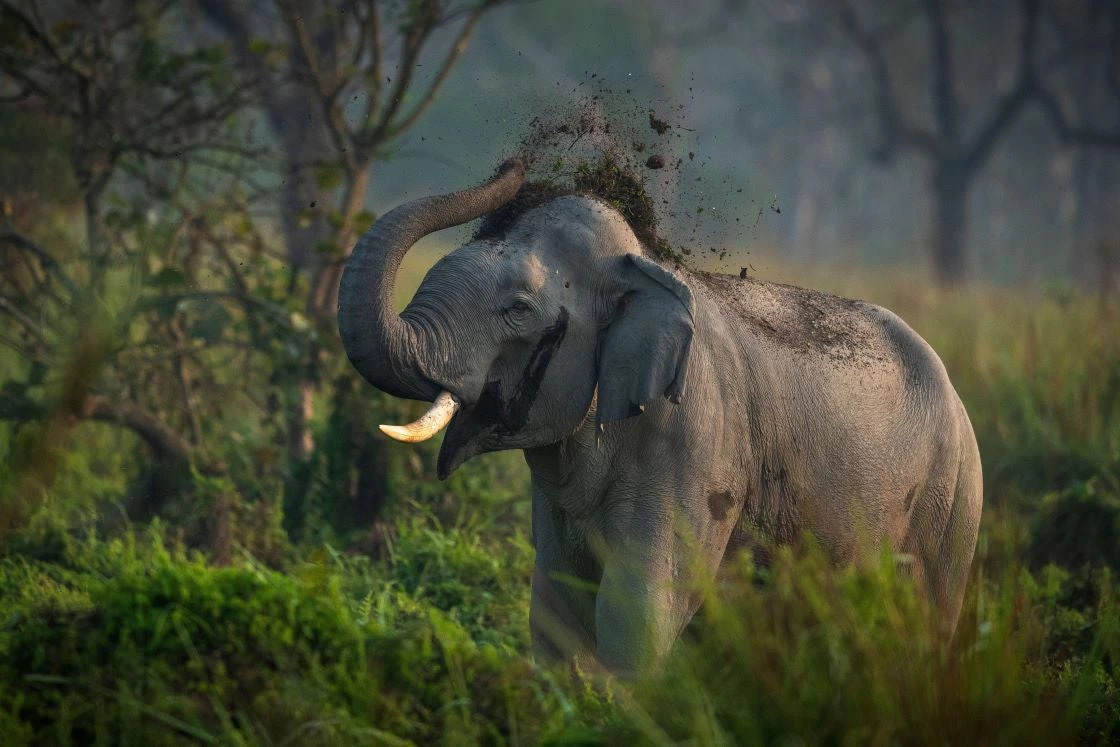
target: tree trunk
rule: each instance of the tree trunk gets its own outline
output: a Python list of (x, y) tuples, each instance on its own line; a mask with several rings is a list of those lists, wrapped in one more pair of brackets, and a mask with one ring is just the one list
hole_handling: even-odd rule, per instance
[(315, 382), (305, 378), (295, 383), (289, 396), (287, 418), (287, 442), (289, 458), (300, 463), (309, 459), (314, 449), (314, 437), (310, 428), (310, 421), (314, 414), (314, 404)]
[(389, 470), (388, 453), (384, 446), (378, 439), (378, 433), (366, 426), (356, 461), (357, 475), (347, 503), (339, 517), (344, 528), (372, 527), (375, 521), (380, 518), (388, 495), (388, 476)]
[(965, 238), (967, 225), (967, 207), (969, 180), (963, 169), (949, 167), (938, 169), (933, 180), (933, 204), (930, 249), (930, 259), (935, 278), (940, 286), (948, 287), (960, 284), (967, 278), (967, 268)]
[(326, 324), (333, 328), (336, 323), (340, 279), (345, 266), (345, 259), (353, 249), (357, 236), (356, 222), (363, 209), (370, 182), (370, 165), (363, 161), (348, 181), (341, 202), (342, 223), (336, 238), (336, 257), (325, 258), (312, 279), (307, 308), (308, 316), (320, 323)]

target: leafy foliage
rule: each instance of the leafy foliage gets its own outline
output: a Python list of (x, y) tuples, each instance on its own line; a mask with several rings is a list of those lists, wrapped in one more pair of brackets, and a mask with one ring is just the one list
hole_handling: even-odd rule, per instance
[[(516, 691), (512, 684), (530, 675), (528, 665), (472, 638), (454, 618), (402, 591), (384, 597), (358, 618), (341, 593), (342, 568), (334, 567), (317, 577), (279, 574), (256, 566), (215, 568), (197, 557), (164, 548), (157, 533), (144, 540), (101, 546), (94, 540), (76, 549), (65, 567), (6, 560), (0, 582), (16, 605), (6, 611), (0, 655), (4, 704), (0, 724), (30, 740), (91, 742), (110, 738), (139, 739), (259, 742), (298, 736), (301, 742), (334, 743), (373, 737), (394, 743), (407, 739), (426, 741), (446, 732), (479, 738), (501, 738), (508, 732), (506, 706), (516, 703), (525, 715), (535, 713), (534, 728), (550, 723), (543, 698)], [(472, 709), (456, 704), (469, 697)]]
[[(90, 15), (49, 23), (32, 0), (0, 0), (0, 93), (17, 101), (0, 114), (0, 360), (0, 743), (144, 743), (567, 743), (1114, 742), (1120, 739), (1120, 612), (1117, 607), (1120, 517), (1120, 346), (1115, 309), (1068, 292), (1033, 296), (989, 289), (937, 293), (895, 276), (811, 277), (812, 268), (797, 268), (797, 281), (875, 300), (901, 313), (939, 351), (973, 419), (986, 467), (986, 515), (959, 638), (949, 650), (935, 644), (922, 602), (890, 562), (837, 572), (815, 551), (781, 553), (765, 572), (743, 557), (705, 597), (706, 605), (660, 675), (619, 684), (594, 673), (544, 670), (531, 662), (527, 620), (532, 560), (527, 471), (518, 453), (474, 459), (443, 484), (432, 479), (438, 443), (404, 447), (379, 439), (374, 424), (412, 419), (419, 405), (377, 397), (351, 373), (323, 316), (340, 252), (373, 217), (363, 207), (366, 167), (429, 103), (444, 75), (402, 107), (407, 81), (383, 86), (370, 57), (339, 55), (318, 68), (327, 93), (377, 83), (360, 123), (342, 120), (342, 95), (324, 110), (338, 142), (291, 201), (299, 209), (275, 215), (277, 166), (254, 145), (253, 123), (284, 108), (267, 81), (287, 70), (306, 88), (315, 78), (281, 38), (307, 46), (300, 24), (333, 24), (327, 10), (304, 16), (293, 3), (278, 4), (288, 37), (234, 37), (229, 46), (185, 43), (180, 2), (99, 3)], [(673, 251), (656, 239), (654, 210), (640, 183), (607, 158), (576, 173), (570, 188), (599, 195), (621, 210), (655, 252)], [(494, 2), (465, 6), (396, 2), (389, 17), (412, 69), (437, 26), (459, 17), (465, 22), (444, 64), (453, 64), (474, 23)], [(319, 249), (314, 272), (300, 272), (292, 245), (309, 238)], [(368, 31), (384, 19), (362, 1), (357, 25)]]
[[(536, 668), (529, 659), (527, 620), (530, 565), (525, 473), (515, 454), (497, 454), (470, 462), (445, 485), (431, 479), (432, 452), (399, 448), (389, 482), (397, 498), (369, 531), (343, 532), (324, 514), (306, 517), (312, 533), (294, 544), (276, 524), (229, 523), (225, 553), (182, 517), (137, 528), (90, 525), (52, 504), (7, 543), (0, 566), (0, 594), (7, 601), (0, 625), (0, 727), (10, 743), (89, 741), (110, 734), (146, 740), (345, 743), (355, 740), (592, 743), (696, 741), (705, 744), (784, 741), (1017, 742), (1113, 742), (1120, 719), (1120, 624), (1114, 568), (1116, 499), (1110, 429), (1056, 420), (1042, 428), (1029, 412), (1059, 412), (1068, 395), (1087, 408), (1111, 401), (1098, 380), (1082, 380), (1103, 399), (1087, 403), (1054, 372), (1044, 386), (1034, 385), (1033, 365), (1017, 348), (998, 349), (1021, 312), (975, 300), (967, 313), (980, 321), (968, 346), (947, 344), (943, 354), (975, 418), (989, 460), (1016, 458), (1016, 449), (1060, 459), (1072, 442), (1086, 455), (1078, 469), (1050, 472), (1045, 482), (996, 469), (986, 485), (991, 496), (958, 640), (948, 651), (935, 644), (923, 604), (887, 556), (878, 566), (835, 572), (816, 551), (782, 552), (765, 572), (744, 558), (717, 587), (703, 590), (706, 605), (659, 676), (625, 684)], [(279, 493), (243, 480), (197, 475), (187, 493), (205, 517), (222, 497), (250, 505)], [(97, 439), (68, 446), (57, 490), (78, 491), (84, 470), (118, 471), (121, 465), (96, 456), (113, 445)], [(959, 296), (934, 296), (913, 309), (918, 326), (932, 339), (946, 331), (936, 321), (964, 314)], [(1004, 397), (975, 365), (986, 358), (999, 373)], [(320, 424), (319, 444), (342, 449), (347, 440), (326, 437), (337, 424)], [(1065, 323), (1095, 325), (1098, 319), (1069, 306)], [(1047, 301), (1022, 315), (1059, 319)], [(1116, 355), (1093, 367), (1106, 379), (1120, 362)], [(348, 481), (345, 475), (322, 472), (323, 490)], [(231, 464), (247, 446), (232, 441), (222, 450)], [(126, 489), (119, 481), (95, 483), (103, 495)], [(1059, 442), (1028, 435), (1068, 427)], [(1084, 376), (1083, 361), (1073, 360), (1068, 376)]]

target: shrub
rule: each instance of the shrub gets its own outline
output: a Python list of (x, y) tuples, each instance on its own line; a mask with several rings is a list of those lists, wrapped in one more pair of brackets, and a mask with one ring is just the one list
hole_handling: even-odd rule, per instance
[(1093, 567), (1106, 566), (1120, 571), (1120, 493), (1105, 486), (1100, 478), (1092, 478), (1044, 498), (1033, 522), (1029, 552), (1029, 560), (1037, 566), (1054, 563), (1070, 569), (1079, 570), (1086, 566)]
[[(9, 560), (3, 564), (0, 587), (19, 607), (5, 614), (0, 643), (0, 721), (6, 743), (136, 741), (148, 744), (186, 740), (262, 743), (298, 736), (300, 743), (345, 743), (377, 737), (429, 741), (441, 735), (461, 736), (465, 741), (504, 740), (513, 730), (524, 735), (562, 727), (571, 716), (555, 706), (547, 689), (529, 687), (537, 673), (525, 660), (477, 640), (452, 617), (399, 588), (378, 596), (390, 609), (358, 617), (341, 595), (342, 578), (331, 573), (318, 585), (258, 567), (212, 567), (199, 558), (163, 550), (134, 554), (123, 563), (119, 549), (81, 570)], [(95, 567), (115, 566), (113, 576), (100, 576)], [(106, 556), (115, 550), (102, 544)]]
[[(969, 744), (1070, 743), (1077, 737), (1094, 741), (1113, 734), (1120, 704), (1113, 665), (1091, 652), (1072, 663), (1047, 657), (1056, 612), (1054, 584), (1047, 587), (1051, 597), (1024, 572), (981, 585), (969, 601), (953, 646), (942, 645), (912, 584), (898, 575), (888, 554), (876, 569), (833, 571), (818, 552), (800, 558), (787, 549), (780, 552), (771, 570), (759, 573), (745, 560), (737, 569), (737, 581), (708, 590), (699, 629), (679, 646), (663, 673), (639, 684), (622, 702), (628, 718), (614, 722), (607, 741), (709, 744)], [(1112, 626), (1120, 620), (1116, 606), (1110, 605), (1099, 613)]]

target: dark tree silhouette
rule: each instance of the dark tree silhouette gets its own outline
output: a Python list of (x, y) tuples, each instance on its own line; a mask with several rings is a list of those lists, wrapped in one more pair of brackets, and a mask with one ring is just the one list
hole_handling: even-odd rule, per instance
[[(988, 18), (993, 23), (1014, 23), (1018, 29), (1012, 84), (991, 99), (995, 102), (983, 116), (965, 117), (962, 92), (968, 90), (976, 71), (964, 70), (955, 57), (955, 35), (970, 31), (953, 18), (960, 10), (944, 0), (925, 0), (892, 8), (888, 20), (873, 27), (852, 4), (839, 4), (836, 15), (837, 25), (862, 56), (871, 87), (880, 138), (873, 155), (885, 162), (904, 152), (915, 153), (929, 163), (932, 204), (929, 254), (937, 280), (946, 285), (962, 281), (967, 273), (966, 232), (970, 191), (1001, 141), (1031, 105), (1040, 107), (1061, 141), (1091, 147), (1120, 147), (1120, 4), (1089, 0), (1052, 6), (1040, 0), (1017, 0), (1012, 11), (995, 13)], [(1050, 79), (1075, 62), (1099, 69), (1107, 88), (1099, 93), (1116, 97), (1116, 121), (1100, 124), (1073, 120), (1050, 85)], [(922, 24), (926, 41), (929, 117), (917, 117), (896, 92), (908, 84), (897, 58), (914, 54), (912, 49), (898, 49), (901, 32), (912, 24)], [(992, 55), (999, 55), (999, 45), (990, 45)], [(1009, 60), (994, 59), (989, 64), (994, 67)]]

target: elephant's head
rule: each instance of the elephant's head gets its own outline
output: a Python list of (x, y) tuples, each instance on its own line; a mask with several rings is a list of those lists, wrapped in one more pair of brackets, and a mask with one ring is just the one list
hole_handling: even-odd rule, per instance
[(693, 329), (693, 300), (689, 289), (675, 275), (643, 255), (640, 243), (622, 215), (597, 199), (576, 195), (558, 196), (524, 212), (500, 231), (485, 233), (441, 259), (428, 273), (408, 307), (398, 316), (393, 307), (393, 282), (405, 252), (424, 235), (489, 214), (515, 198), (524, 181), (522, 162), (508, 160), (491, 180), (472, 189), (410, 202), (384, 215), (359, 239), (342, 278), (339, 299), (339, 330), (349, 359), (366, 380), (390, 395), (435, 402), (425, 416), (409, 426), (381, 426), (386, 433), (400, 440), (420, 441), (449, 425), (437, 467), (442, 479), (473, 455), (502, 449), (544, 446), (567, 437), (585, 422), (595, 401), (595, 419), (600, 424), (636, 415), (662, 394), (676, 402), (683, 395)]

